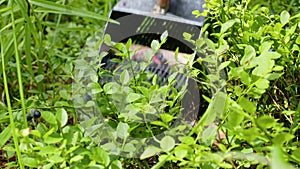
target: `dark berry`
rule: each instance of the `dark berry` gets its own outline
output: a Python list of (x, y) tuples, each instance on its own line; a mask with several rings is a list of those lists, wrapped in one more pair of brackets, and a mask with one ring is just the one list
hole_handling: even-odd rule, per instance
[(85, 100), (88, 101), (92, 100), (92, 97), (90, 95), (86, 94), (84, 97)]
[(27, 121), (28, 121), (32, 120), (32, 116), (27, 114), (26, 113), (26, 117)]
[(38, 118), (41, 117), (41, 113), (37, 110), (33, 112), (35, 113), (33, 114), (34, 118)]

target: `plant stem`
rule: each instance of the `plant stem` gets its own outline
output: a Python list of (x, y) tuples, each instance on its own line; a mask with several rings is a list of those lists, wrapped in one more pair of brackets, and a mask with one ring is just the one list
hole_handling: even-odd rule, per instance
[[(6, 75), (5, 66), (5, 60), (3, 52), (3, 50), (1, 50), (2, 66), (3, 75), (4, 87), (7, 103), (8, 110), (9, 114), (11, 128), (12, 130), (13, 139), (15, 147), (18, 160), (19, 165), (21, 169), (24, 169), (24, 167), (22, 163), (21, 154), (19, 147), (19, 143), (16, 132), (16, 129), (13, 116), (12, 109), (10, 101), (10, 97), (9, 95), (7, 79)], [(4, 49), (3, 42), (3, 40), (0, 35), (1, 49)]]
[(13, 7), (13, 3), (12, 1), (11, 16), (12, 20), (13, 34), (13, 38), (14, 44), (15, 54), (17, 69), (18, 82), (19, 86), (19, 91), (21, 103), (22, 108), (23, 120), (24, 125), (25, 123), (25, 128), (29, 127), (28, 126), (26, 116), (26, 107), (24, 97), (23, 87), (22, 80), (21, 68), (20, 64), (20, 60), (18, 48), (17, 40), (16, 36), (17, 32), (16, 30), (15, 23)]

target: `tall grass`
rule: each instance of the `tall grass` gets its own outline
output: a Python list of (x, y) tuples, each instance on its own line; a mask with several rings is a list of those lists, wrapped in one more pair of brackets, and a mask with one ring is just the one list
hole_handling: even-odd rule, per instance
[[(0, 148), (2, 148), (12, 136), (14, 144), (18, 165), (21, 169), (25, 168), (22, 162), (22, 156), (20, 148), (19, 131), (29, 127), (25, 114), (29, 114), (30, 102), (27, 100), (32, 96), (32, 92), (38, 93), (42, 96), (48, 86), (47, 82), (48, 68), (43, 66), (46, 64), (52, 69), (52, 65), (51, 60), (55, 57), (56, 53), (49, 53), (52, 51), (58, 51), (61, 49), (44, 50), (50, 46), (55, 47), (58, 36), (55, 32), (52, 44), (48, 44), (49, 38), (46, 37), (45, 32), (49, 29), (64, 28), (64, 26), (60, 26), (63, 19), (66, 25), (66, 18), (71, 17), (77, 18), (86, 22), (104, 24), (106, 21), (118, 23), (109, 19), (107, 15), (108, 12), (116, 1), (92, 2), (81, 2), (83, 1), (68, 2), (64, 0), (60, 0), (55, 2), (47, 0), (0, 0), (0, 48), (1, 52), (0, 59), (0, 83), (0, 95), (5, 97), (0, 100)], [(79, 36), (81, 31), (96, 31), (92, 28), (75, 27), (70, 28), (53, 30), (56, 32), (69, 31), (77, 32)], [(89, 9), (83, 7), (94, 6), (103, 12), (88, 11)], [(76, 7), (75, 3), (84, 4)], [(54, 74), (52, 80), (57, 78)], [(55, 26), (50, 26), (52, 21)], [(20, 109), (22, 113), (19, 114)], [(35, 100), (37, 103), (39, 100)]]
[[(5, 57), (3, 53), (3, 50), (1, 50), (2, 66), (3, 81), (4, 85), (5, 92), (7, 105), (8, 110), (9, 114), (10, 124), (11, 125), (7, 126), (11, 128), (13, 138), (16, 151), (19, 164), (20, 168), (23, 169), (24, 167), (21, 161), (21, 154), (19, 146), (19, 143), (16, 131), (16, 128), (12, 111), (10, 96), (9, 91), (6, 74), (5, 65)], [(2, 36), (1, 38), (0, 36), (1, 49), (4, 49), (3, 42)]]

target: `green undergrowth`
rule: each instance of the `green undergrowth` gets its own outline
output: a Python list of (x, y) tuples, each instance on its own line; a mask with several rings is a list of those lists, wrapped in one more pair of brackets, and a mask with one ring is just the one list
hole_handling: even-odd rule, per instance
[[(109, 12), (116, 1), (108, 0), (87, 1), (73, 0), (46, 1), (38, 0), (0, 0), (0, 97), (0, 166), (8, 168), (185, 168), (270, 168), (274, 169), (289, 168), (298, 168), (300, 161), (299, 127), (300, 113), (300, 10), (300, 3), (296, 0), (276, 0), (263, 2), (255, 0), (211, 0), (206, 3), (207, 12), (190, 11), (196, 15), (206, 15), (206, 21), (200, 39), (192, 40), (192, 36), (187, 33), (183, 34), (184, 38), (195, 46), (195, 50), (204, 57), (190, 59), (186, 67), (189, 77), (195, 79), (201, 92), (201, 103), (207, 109), (201, 112), (192, 126), (180, 123), (175, 127), (171, 127), (179, 117), (178, 112), (181, 108), (179, 104), (184, 95), (184, 91), (176, 91), (172, 86), (175, 81), (173, 75), (164, 86), (156, 86), (157, 76), (147, 81), (149, 75), (144, 71), (135, 74), (131, 71), (138, 66), (130, 60), (135, 51), (130, 51), (131, 41), (126, 44), (111, 42), (109, 35), (103, 36), (103, 29), (106, 22), (116, 22), (108, 19)], [(118, 77), (115, 81), (104, 84), (98, 82), (109, 74), (102, 69), (100, 63), (106, 53), (98, 54), (99, 46), (103, 43), (110, 45), (121, 59), (115, 61), (126, 63), (127, 67), (113, 73)], [(151, 47), (156, 52), (168, 37), (166, 31), (160, 38), (152, 42)], [(35, 117), (32, 110), (38, 110), (42, 117)], [(139, 158), (131, 157), (133, 152), (139, 152)], [(83, 117), (78, 115), (85, 115), (86, 123), (79, 123)], [(149, 138), (153, 141), (149, 144), (143, 138)], [(154, 52), (147, 54), (149, 58), (153, 56)], [(129, 138), (140, 138), (138, 142)], [(94, 107), (100, 108), (101, 114)], [(156, 136), (164, 132), (168, 134)], [(34, 117), (28, 120), (29, 115)]]

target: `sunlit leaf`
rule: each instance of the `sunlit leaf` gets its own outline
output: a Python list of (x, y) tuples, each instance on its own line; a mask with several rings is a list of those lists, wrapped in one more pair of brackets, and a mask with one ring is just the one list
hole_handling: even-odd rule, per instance
[(259, 117), (257, 120), (257, 124), (263, 128), (266, 129), (273, 127), (276, 123), (276, 120), (274, 118), (267, 115), (266, 115)]
[(276, 146), (273, 149), (272, 153), (271, 162), (271, 169), (293, 169), (293, 167), (289, 164), (287, 163), (283, 153), (280, 147)]
[(68, 115), (65, 109), (63, 108), (60, 109), (59, 108), (56, 114), (56, 118), (60, 125), (60, 127), (62, 127), (66, 125), (68, 121)]
[(129, 126), (127, 123), (124, 123), (120, 122), (117, 127), (116, 131), (118, 136), (119, 137), (123, 139), (125, 139), (128, 135), (128, 131), (130, 127)]
[(221, 32), (222, 33), (226, 32), (229, 28), (230, 28), (236, 23), (239, 21), (236, 19), (231, 19), (233, 20), (229, 20), (223, 24), (222, 23)]
[(36, 158), (24, 157), (26, 158), (22, 158), (22, 163), (26, 166), (36, 168), (38, 167), (38, 160)]
[(289, 22), (290, 14), (285, 10), (281, 12), (280, 17), (280, 22), (284, 25)]
[(140, 99), (144, 97), (143, 95), (135, 93), (130, 93), (126, 98), (126, 100), (128, 103), (133, 102)]
[(152, 146), (148, 146), (150, 147), (147, 147), (140, 157), (142, 159), (144, 159), (155, 155), (161, 151), (159, 148)]
[(241, 65), (244, 65), (248, 62), (253, 58), (256, 56), (256, 52), (254, 48), (252, 46), (248, 45), (249, 46), (246, 46), (244, 53), (244, 55), (241, 60), (240, 63), (241, 61)]
[(126, 69), (121, 73), (120, 78), (120, 82), (124, 85), (128, 84), (130, 80), (130, 77), (128, 72)]

